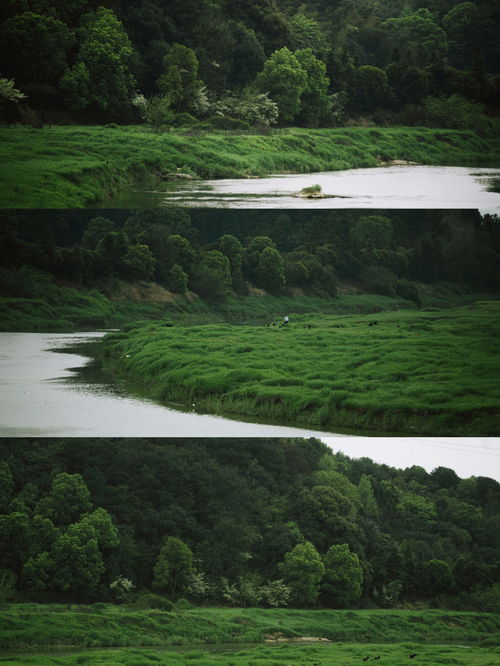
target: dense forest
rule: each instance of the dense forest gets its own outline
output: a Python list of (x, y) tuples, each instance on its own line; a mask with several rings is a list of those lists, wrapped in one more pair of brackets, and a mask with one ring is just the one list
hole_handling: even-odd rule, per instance
[(15, 440), (4, 440), (0, 449), (1, 507), (0, 525), (1, 595), (21, 599), (138, 602), (168, 609), (169, 603), (183, 597), (196, 603), (219, 602), (240, 606), (255, 605), (335, 608), (365, 606), (392, 607), (410, 602), (441, 603), (451, 607), (493, 610), (498, 572), (494, 554), (498, 546), (499, 485), (493, 480), (479, 477), (461, 479), (450, 469), (440, 467), (429, 473), (417, 465), (401, 471), (365, 458), (354, 460), (333, 451), (318, 440), (266, 439), (238, 440)]
[(298, 211), (241, 211), (237, 212), (168, 209), (155, 211), (98, 211), (4, 214), (0, 232), (0, 251), (2, 258), (0, 277), (1, 295), (9, 297), (41, 297), (49, 295), (51, 281), (80, 288), (98, 288), (109, 291), (117, 281), (154, 281), (180, 297), (193, 293), (207, 301), (220, 301), (230, 295), (246, 296), (266, 293), (279, 296), (306, 294), (335, 299), (341, 286), (348, 284), (353, 291), (401, 297), (420, 304), (419, 284), (452, 283), (471, 290), (495, 292), (498, 282), (499, 231), (496, 216), (480, 216), (476, 211), (328, 211), (311, 213)]
[(380, 124), (422, 124), (457, 128), (477, 122), (482, 110), (494, 111), (498, 106), (500, 48), (496, 36), (500, 20), (499, 4), (481, 0), (384, 0), (379, 2), (342, 0), (150, 0), (8, 0), (0, 6), (2, 77), (0, 81), (0, 112), (5, 122), (23, 122), (37, 126), (44, 122), (146, 122), (156, 127), (189, 126), (197, 123), (209, 128), (241, 129), (293, 124), (308, 127), (331, 127), (365, 116)]

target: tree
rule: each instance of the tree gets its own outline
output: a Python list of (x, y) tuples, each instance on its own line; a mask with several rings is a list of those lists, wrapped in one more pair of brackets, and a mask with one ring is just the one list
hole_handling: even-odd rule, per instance
[(391, 220), (385, 217), (378, 215), (368, 215), (370, 216), (360, 218), (352, 227), (351, 232), (351, 237), (358, 249), (368, 248), (388, 248), (392, 242), (393, 228)]
[(243, 255), (243, 247), (239, 240), (234, 236), (230, 234), (225, 234), (218, 240), (218, 246), (220, 250), (228, 259), (230, 263), (233, 290), (237, 293), (245, 293), (245, 286), (242, 273)]
[(54, 102), (60, 80), (68, 64), (68, 56), (75, 43), (75, 36), (63, 22), (49, 15), (41, 15), (28, 10), (6, 20), (2, 26), (2, 48), (3, 72), (17, 81), (30, 97), (45, 102)]
[(333, 545), (327, 552), (324, 559), (324, 565), (325, 569), (323, 579), (321, 583), (321, 590), (326, 599), (335, 606), (348, 607), (357, 601), (361, 596), (363, 577), (363, 570), (359, 559), (356, 554), (351, 552), (347, 544)]
[(308, 49), (317, 56), (321, 56), (327, 49), (328, 43), (319, 23), (315, 19), (308, 17), (301, 13), (297, 13), (290, 19), (291, 39), (294, 49)]
[(331, 109), (331, 101), (328, 95), (328, 90), (330, 82), (326, 74), (326, 65), (314, 55), (311, 49), (303, 49), (295, 52), (295, 56), (306, 74), (306, 86), (300, 97), (300, 111), (297, 117), (298, 122), (308, 127), (317, 127), (321, 120), (327, 118)]
[[(99, 109), (121, 117), (130, 107), (135, 81), (129, 70), (129, 64), (132, 53), (132, 46), (123, 26), (112, 10), (100, 6), (96, 11), (83, 15), (80, 33), (80, 42), (76, 63), (78, 69), (73, 68), (66, 76), (67, 101), (75, 108), (85, 108), (92, 105)], [(76, 78), (80, 84), (83, 80), (88, 87), (88, 99), (76, 99), (74, 92), (78, 88), (69, 83)]]
[(316, 603), (319, 595), (320, 584), (324, 571), (324, 566), (318, 553), (313, 544), (309, 542), (305, 542), (297, 545), (290, 552), (286, 553), (283, 562), (278, 565), (278, 569), (284, 581), (290, 588), (291, 592), (290, 597), (291, 603), (297, 606), (310, 606)]
[(26, 98), (26, 95), (16, 88), (14, 80), (0, 77), (0, 111), (8, 104), (16, 104)]
[(8, 505), (13, 496), (14, 486), (14, 480), (9, 465), (3, 461), (0, 464), (0, 513), (6, 513)]
[(122, 260), (122, 269), (129, 280), (151, 280), (154, 274), (156, 261), (151, 251), (147, 245), (141, 244), (130, 245), (125, 255)]
[(99, 242), (102, 239), (109, 233), (114, 231), (114, 222), (101, 216), (98, 216), (90, 220), (85, 227), (82, 237), (82, 243), (84, 247), (95, 250)]
[(77, 592), (86, 595), (93, 591), (97, 586), (105, 569), (102, 555), (99, 549), (97, 540), (88, 525), (73, 524), (71, 529), (57, 539), (52, 548), (51, 557), (54, 566), (51, 584), (57, 589), (67, 592), (71, 592), (74, 599)]
[(300, 97), (307, 87), (307, 76), (298, 59), (288, 48), (284, 47), (272, 54), (264, 64), (264, 69), (256, 76), (255, 85), (258, 90), (269, 93), (270, 98), (278, 104), (279, 110), (279, 123), (282, 125), (293, 122), (300, 109)]
[(193, 572), (193, 556), (191, 550), (184, 542), (177, 538), (173, 537), (168, 537), (165, 541), (160, 551), (154, 567), (154, 572), (153, 587), (158, 590), (165, 592), (174, 596), (182, 593), (190, 584)]
[(231, 275), (229, 259), (216, 249), (208, 252), (203, 252), (199, 261), (193, 267), (190, 277), (190, 288), (204, 298), (213, 299), (220, 299), (224, 297), (229, 293), (231, 286)]
[(419, 572), (419, 586), (422, 592), (428, 596), (434, 596), (443, 593), (450, 592), (454, 583), (452, 570), (449, 564), (444, 561), (436, 559), (432, 559), (422, 565)]
[(363, 65), (356, 70), (353, 85), (349, 90), (349, 103), (352, 108), (360, 112), (371, 112), (386, 105), (389, 91), (386, 73), (380, 68), (369, 65)]
[(264, 288), (271, 293), (278, 294), (283, 291), (285, 284), (285, 280), (284, 263), (280, 253), (275, 249), (267, 246), (261, 253), (259, 257), (259, 262), (257, 268), (257, 276), (260, 286)]
[(82, 513), (86, 513), (91, 507), (90, 494), (85, 482), (80, 474), (69, 474), (64, 472), (56, 475), (52, 483), (51, 491), (48, 496), (42, 499), (38, 504), (36, 508), (36, 512), (43, 516), (50, 518), (55, 525), (62, 525), (66, 526), (77, 521), (80, 517)]
[(172, 292), (180, 294), (185, 294), (187, 290), (188, 279), (188, 275), (182, 268), (179, 264), (174, 264), (170, 270), (167, 276), (166, 283), (167, 286)]
[(425, 66), (431, 62), (439, 60), (446, 56), (448, 49), (446, 34), (436, 23), (431, 12), (425, 8), (421, 8), (410, 14), (405, 14), (399, 17), (386, 20), (383, 26), (390, 31), (395, 46), (410, 53), (413, 60), (413, 64), (417, 66)]
[(195, 52), (190, 48), (181, 44), (174, 44), (169, 52), (164, 58), (163, 64), (166, 71), (157, 79), (157, 86), (162, 95), (167, 96), (173, 108), (179, 112), (192, 112), (196, 110), (196, 104), (203, 87), (203, 82), (197, 78), (199, 65)]

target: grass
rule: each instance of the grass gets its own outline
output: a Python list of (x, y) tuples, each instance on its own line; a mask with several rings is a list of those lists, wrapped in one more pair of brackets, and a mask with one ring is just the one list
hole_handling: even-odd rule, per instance
[(291, 314), (289, 326), (216, 324), (169, 328), (153, 323), (106, 336), (99, 345), (101, 359), (105, 366), (140, 392), (164, 403), (179, 402), (202, 411), (333, 430), (338, 427), (372, 431), (438, 435), (496, 435), (499, 427), (498, 406), (500, 398), (498, 340), (500, 329), (500, 302), (484, 301), (460, 308), (413, 311), (403, 310), (382, 312), (375, 315), (329, 315)]
[(113, 127), (59, 126), (39, 129), (24, 127), (0, 127), (0, 208), (82, 208), (106, 199), (147, 174), (167, 174), (178, 169), (205, 178), (260, 176), (272, 173), (298, 173), (376, 166), (382, 161), (401, 159), (432, 165), (500, 166), (500, 137), (493, 130), (484, 137), (470, 130), (444, 130), (411, 127), (369, 128), (361, 127), (313, 130), (293, 128), (274, 131), (267, 135), (219, 133), (191, 136), (179, 131), (156, 134), (141, 126)]
[[(499, 616), (491, 613), (466, 612), (435, 610), (362, 610), (358, 611), (231, 608), (201, 607), (179, 612), (169, 612), (157, 610), (135, 610), (131, 607), (100, 604), (92, 606), (53, 604), (10, 604), (2, 613), (2, 622), (0, 626), (0, 648), (4, 650), (16, 648), (41, 649), (52, 647), (81, 647), (182, 646), (263, 643), (266, 637), (274, 643), (277, 636), (289, 639), (305, 637), (325, 638), (336, 643), (390, 644), (401, 643), (474, 645), (486, 648), (498, 645)], [(362, 645), (361, 651), (372, 649)]]
[[(344, 666), (357, 665), (364, 660), (371, 663), (375, 660), (386, 666), (400, 666), (404, 663), (426, 664), (426, 666), (456, 665), (461, 666), (497, 666), (499, 650), (492, 648), (482, 648), (475, 646), (463, 646), (423, 645), (419, 643), (406, 642), (392, 645), (368, 644), (363, 645), (349, 644), (314, 644), (298, 646), (289, 644), (274, 646), (249, 646), (243, 649), (222, 647), (214, 651), (190, 649), (175, 652), (140, 648), (98, 650), (85, 652), (46, 654), (38, 652), (33, 655), (20, 654), (0, 657), (0, 662), (6, 666), (17, 664), (31, 664), (37, 666), (50, 666), (60, 664), (74, 665), (85, 664), (92, 666), (99, 664), (134, 666), (145, 666), (149, 664), (161, 664), (167, 666), (183, 666), (194, 663), (198, 666), (218, 665), (223, 666), (322, 666)], [(416, 656), (410, 661), (411, 654)]]

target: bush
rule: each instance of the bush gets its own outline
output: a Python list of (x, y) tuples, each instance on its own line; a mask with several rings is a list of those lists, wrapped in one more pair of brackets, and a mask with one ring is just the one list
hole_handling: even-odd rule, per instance
[(214, 116), (207, 119), (207, 120), (203, 125), (208, 126), (215, 129), (232, 130), (245, 130), (250, 129), (250, 124), (243, 120), (227, 116)]
[(417, 305), (421, 305), (421, 295), (419, 290), (417, 286), (413, 283), (406, 280), (398, 280), (396, 286), (396, 294), (407, 300), (414, 301)]
[(189, 601), (184, 598), (179, 598), (172, 607), (174, 611), (178, 612), (183, 611), (190, 610), (194, 607), (193, 606)]
[(172, 611), (174, 604), (170, 600), (163, 596), (149, 592), (142, 592), (136, 599), (134, 605), (136, 608), (141, 610), (146, 609), (156, 609), (166, 611)]

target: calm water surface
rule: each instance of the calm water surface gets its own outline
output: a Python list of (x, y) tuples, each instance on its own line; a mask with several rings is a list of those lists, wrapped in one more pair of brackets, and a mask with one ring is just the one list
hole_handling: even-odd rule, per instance
[[(280, 175), (251, 179), (226, 179), (182, 182), (178, 184), (170, 183), (168, 192), (160, 192), (152, 185), (135, 185), (108, 202), (99, 204), (99, 208), (151, 208), (172, 205), (242, 208), (358, 208), (405, 209), (409, 208), (446, 209), (478, 209), (483, 213), (500, 213), (500, 194), (486, 191), (494, 177), (500, 177), (500, 169), (486, 168), (420, 166), (391, 166), (307, 174)], [(292, 196), (304, 188), (318, 183), (327, 199), (303, 199)]]
[(420, 465), (429, 471), (439, 466), (451, 467), (460, 476), (487, 476), (500, 480), (500, 454), (499, 441), (491, 438), (368, 437), (340, 435), (298, 428), (255, 424), (213, 416), (174, 410), (145, 399), (130, 397), (120, 384), (107, 380), (103, 373), (82, 372), (89, 360), (86, 356), (60, 351), (69, 345), (97, 340), (104, 332), (65, 334), (23, 333), (0, 333), (0, 437), (70, 437), (74, 436), (131, 437), (318, 437), (334, 449), (355, 458), (366, 456), (378, 462), (402, 468)]
[(0, 436), (31, 437), (39, 436), (160, 437), (319, 437), (329, 434), (305, 429), (248, 423), (214, 416), (174, 410), (145, 399), (128, 396), (120, 385), (102, 377), (85, 379), (79, 372), (90, 361), (87, 357), (52, 349), (100, 338), (104, 333), (53, 334), (33, 333), (0, 333)]

